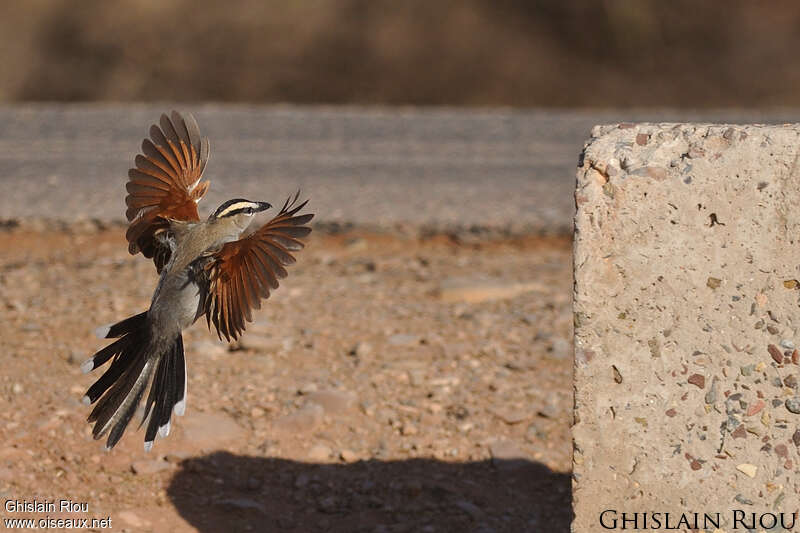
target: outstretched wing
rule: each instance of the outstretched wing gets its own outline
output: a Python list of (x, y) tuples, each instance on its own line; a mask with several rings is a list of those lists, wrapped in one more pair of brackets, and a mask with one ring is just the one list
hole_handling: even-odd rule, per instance
[(131, 255), (141, 251), (145, 257), (152, 257), (159, 272), (169, 260), (174, 236), (170, 235), (170, 220), (190, 222), (199, 220), (197, 204), (207, 191), (209, 181), (200, 182), (204, 170), (209, 157), (209, 143), (207, 137), (201, 137), (197, 123), (191, 113), (184, 116), (173, 110), (170, 117), (162, 113), (159, 125), (151, 125), (149, 138), (142, 142), (142, 153), (135, 157), (136, 168), (129, 169), (129, 180), (126, 185), (128, 193), (125, 200), (127, 206), (126, 217), (130, 223), (126, 235)]
[(291, 254), (305, 247), (302, 241), (312, 230), (307, 226), (314, 214), (296, 214), (306, 205), (307, 200), (297, 205), (298, 194), (287, 200), (278, 215), (252, 234), (236, 241), (225, 244), (217, 251), (203, 259), (201, 278), (201, 300), (199, 314), (205, 313), (209, 327), (213, 323), (221, 340), (223, 336), (229, 341), (237, 339), (245, 329), (245, 322), (252, 322), (252, 309), (260, 309), (260, 300), (268, 298), (271, 290), (278, 289), (278, 280), (288, 276), (285, 267), (294, 263), (296, 258)]

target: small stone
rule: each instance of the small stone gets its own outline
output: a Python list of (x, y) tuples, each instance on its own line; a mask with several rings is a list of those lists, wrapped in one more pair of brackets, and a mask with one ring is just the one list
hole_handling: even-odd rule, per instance
[(366, 250), (369, 248), (369, 244), (367, 240), (361, 237), (355, 237), (347, 240), (345, 244), (346, 249), (351, 252), (361, 252)]
[(648, 142), (649, 138), (649, 135), (645, 133), (640, 133), (636, 135), (636, 141), (637, 145), (641, 146), (645, 146)]
[(340, 453), (340, 457), (343, 461), (347, 463), (351, 463), (355, 462), (359, 460), (359, 456), (353, 451), (349, 449), (343, 449)]
[(86, 354), (78, 350), (71, 350), (65, 357), (66, 362), (70, 364), (78, 364), (82, 362), (86, 359)]
[(231, 345), (232, 349), (251, 351), (262, 353), (274, 353), (279, 351), (283, 347), (282, 343), (275, 339), (258, 335), (253, 333), (249, 333), (244, 335), (235, 343)]
[(668, 417), (672, 417), (676, 416), (677, 412), (674, 408), (670, 408), (670, 409), (665, 412), (665, 413)]
[(572, 356), (571, 345), (569, 341), (561, 337), (556, 337), (558, 338), (553, 339), (552, 343), (548, 351), (550, 352), (551, 356), (558, 360), (562, 360)]
[(788, 339), (782, 339), (780, 342), (780, 346), (785, 349), (791, 350), (795, 349), (795, 345), (794, 345), (793, 341), (792, 341)]
[(476, 505), (468, 501), (464, 500), (462, 500), (455, 502), (456, 506), (470, 516), (473, 520), (477, 521), (482, 519), (485, 517), (485, 513)]
[(773, 448), (778, 456), (784, 459), (788, 459), (788, 449), (786, 445), (781, 443), (777, 445)]
[(404, 423), (401, 427), (401, 434), (405, 436), (410, 436), (418, 434), (418, 428), (413, 424), (408, 423)]
[(705, 385), (705, 377), (700, 374), (693, 374), (687, 379), (688, 383), (696, 386), (701, 389), (703, 389)]
[(735, 468), (741, 472), (751, 478), (754, 478), (756, 475), (758, 467), (756, 465), (744, 463), (745, 464), (740, 464)]
[(116, 516), (125, 523), (134, 528), (138, 529), (146, 527), (148, 523), (142, 519), (132, 511), (127, 510), (125, 511), (121, 511), (116, 514)]
[(412, 369), (407, 372), (408, 377), (410, 385), (414, 387), (419, 387), (425, 384), (426, 378), (426, 374), (425, 369), (419, 368), (417, 369)]
[(767, 330), (770, 334), (774, 335), (778, 334), (780, 330), (776, 327), (773, 325), (771, 324), (767, 326)]
[(656, 181), (664, 181), (667, 177), (667, 172), (665, 168), (649, 166), (644, 168), (644, 170), (647, 176)]
[(332, 453), (332, 451), (329, 447), (322, 444), (316, 444), (309, 449), (308, 455), (308, 459), (314, 462), (323, 462), (328, 461)]
[(309, 403), (304, 407), (293, 413), (284, 416), (275, 421), (273, 426), (276, 430), (295, 435), (300, 434), (306, 434), (313, 430), (322, 420), (324, 416), (324, 411), (323, 407), (315, 403)]
[(316, 383), (310, 382), (301, 386), (297, 389), (297, 393), (301, 395), (308, 395), (312, 393), (317, 392), (319, 389)]
[(235, 511), (256, 510), (266, 513), (263, 505), (255, 500), (247, 498), (224, 498), (216, 501), (213, 503), (217, 506)]
[(705, 396), (705, 402), (710, 405), (712, 405), (716, 402), (717, 398), (718, 390), (718, 385), (719, 379), (715, 376), (712, 381), (711, 387)]
[(510, 470), (523, 466), (528, 460), (527, 454), (511, 441), (505, 440), (494, 440), (489, 445), (489, 449), (492, 459), (492, 464), (497, 468)]
[(791, 358), (792, 364), (796, 365), (800, 364), (800, 353), (798, 349), (794, 349), (792, 353)]
[(212, 449), (217, 449), (226, 443), (239, 440), (243, 438), (244, 431), (231, 416), (224, 413), (204, 412), (206, 413), (192, 413), (192, 416), (186, 416), (182, 420), (183, 437), (194, 447)]
[(800, 447), (800, 429), (797, 429), (794, 433), (792, 437), (792, 440), (796, 446)]
[(794, 396), (796, 397), (788, 398), (785, 402), (786, 409), (795, 414), (800, 414), (800, 397)]
[(388, 344), (396, 346), (408, 346), (415, 345), (419, 343), (419, 337), (415, 335), (409, 334), (395, 334), (390, 336), (387, 340)]
[(744, 425), (739, 425), (731, 434), (734, 439), (736, 439), (741, 438), (746, 439), (747, 435), (747, 433), (746, 429)]
[(797, 388), (798, 384), (797, 377), (793, 374), (791, 374), (785, 378), (784, 379), (784, 385), (791, 388)]
[(720, 287), (721, 283), (722, 280), (713, 277), (709, 277), (707, 280), (707, 286), (712, 289), (716, 289)]
[(445, 302), (455, 302), (478, 303), (487, 301), (511, 299), (529, 292), (547, 293), (547, 287), (536, 281), (518, 282), (489, 281), (478, 279), (459, 279), (453, 278), (442, 281), (438, 288), (438, 297)]
[(263, 479), (255, 476), (250, 476), (247, 481), (246, 486), (248, 490), (254, 491), (260, 489), (263, 484)]
[(756, 403), (750, 405), (746, 412), (746, 416), (752, 416), (756, 414), (762, 410), (766, 405), (763, 400), (759, 399)]
[(688, 149), (687, 155), (689, 158), (694, 159), (701, 158), (705, 156), (705, 150), (699, 146), (693, 145)]
[(170, 463), (162, 460), (139, 460), (133, 462), (131, 465), (131, 470), (134, 474), (143, 475), (153, 474), (170, 468)]
[(779, 364), (783, 363), (783, 354), (777, 346), (773, 344), (769, 344), (767, 349), (769, 353), (775, 362)]
[(513, 425), (523, 422), (532, 417), (532, 413), (523, 409), (507, 409), (499, 408), (491, 411), (506, 424)]
[(372, 353), (372, 347), (369, 343), (365, 342), (357, 342), (349, 352), (349, 355), (354, 356), (360, 358), (364, 358), (368, 356)]
[(217, 342), (205, 341), (201, 341), (197, 342), (192, 342), (191, 351), (214, 359), (218, 357), (225, 356), (228, 352), (225, 346)]
[(310, 476), (306, 473), (301, 473), (295, 478), (294, 485), (295, 488), (299, 489), (307, 486), (310, 480)]
[[(335, 497), (331, 495), (332, 496), (327, 496), (319, 500), (317, 509), (322, 512), (329, 513), (335, 513), (338, 507), (337, 502)], [(327, 529), (327, 527), (324, 528)]]
[(768, 301), (767, 295), (762, 292), (763, 293), (757, 293), (755, 297), (755, 302), (758, 306), (759, 307), (764, 307)]
[(338, 415), (352, 411), (356, 408), (358, 397), (353, 393), (348, 391), (330, 390), (323, 390), (308, 394), (308, 401), (321, 406), (324, 410), (326, 414), (333, 415)]

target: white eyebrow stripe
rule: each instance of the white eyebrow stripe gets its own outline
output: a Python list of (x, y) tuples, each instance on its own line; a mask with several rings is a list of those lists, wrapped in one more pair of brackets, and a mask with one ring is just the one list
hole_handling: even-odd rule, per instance
[(250, 207), (251, 208), (256, 208), (257, 204), (250, 202), (238, 202), (229, 206), (217, 215), (218, 217), (222, 217), (229, 213), (238, 209), (242, 209)]

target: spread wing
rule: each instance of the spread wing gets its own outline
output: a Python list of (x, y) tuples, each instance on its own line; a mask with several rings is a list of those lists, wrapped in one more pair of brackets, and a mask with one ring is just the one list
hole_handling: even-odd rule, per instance
[(128, 193), (125, 200), (127, 207), (126, 216), (130, 224), (126, 234), (129, 245), (129, 251), (132, 255), (141, 251), (145, 257), (152, 257), (159, 272), (169, 259), (174, 242), (170, 230), (170, 221), (194, 222), (199, 220), (197, 204), (207, 191), (209, 181), (200, 182), (204, 170), (209, 157), (209, 143), (207, 137), (201, 137), (197, 123), (191, 113), (184, 116), (173, 110), (170, 117), (163, 113), (160, 119), (160, 125), (151, 125), (149, 138), (142, 142), (142, 153), (135, 157), (136, 168), (129, 169), (129, 180), (126, 185)]
[(223, 336), (229, 341), (237, 339), (245, 329), (245, 321), (252, 322), (252, 309), (260, 309), (260, 300), (268, 298), (271, 290), (278, 289), (278, 280), (288, 276), (285, 267), (294, 263), (295, 259), (292, 253), (300, 250), (305, 246), (301, 240), (311, 232), (311, 228), (307, 226), (314, 214), (296, 214), (306, 205), (307, 200), (297, 205), (298, 194), (287, 200), (278, 215), (252, 234), (233, 242), (227, 243), (204, 259), (200, 276), (201, 296), (199, 314), (205, 313), (209, 327), (213, 323), (221, 340)]

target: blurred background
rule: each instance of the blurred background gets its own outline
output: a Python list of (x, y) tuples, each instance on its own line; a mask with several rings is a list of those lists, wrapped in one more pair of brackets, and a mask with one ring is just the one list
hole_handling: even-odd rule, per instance
[(129, 0), (117, 1), (27, 0), (0, 4), (0, 98), (1, 102), (54, 101), (201, 101), (267, 103), (559, 107), (771, 107), (800, 105), (800, 64), (794, 58), (800, 44), (800, 4), (793, 2), (610, 0), (605, 1), (509, 0), (376, 1), (368, 0), (242, 0), (231, 2), (208, 0)]

